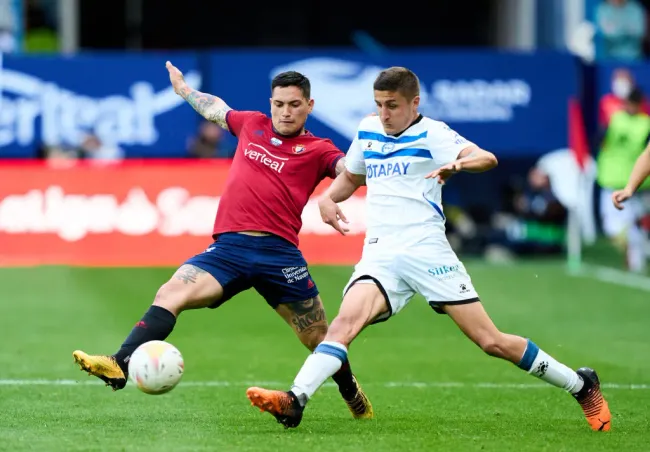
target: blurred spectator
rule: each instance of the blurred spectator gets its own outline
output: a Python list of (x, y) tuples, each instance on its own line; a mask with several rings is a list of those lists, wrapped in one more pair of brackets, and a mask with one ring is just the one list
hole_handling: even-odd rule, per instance
[[(611, 82), (611, 92), (600, 98), (599, 105), (599, 126), (606, 127), (613, 113), (622, 110), (625, 104), (625, 100), (637, 85), (633, 75), (628, 69), (620, 68), (613, 71)], [(650, 104), (645, 98), (641, 107), (645, 113), (650, 114)]]
[(17, 51), (17, 42), (14, 35), (10, 29), (4, 29), (0, 27), (0, 52), (7, 53), (11, 53)]
[(626, 250), (627, 264), (629, 269), (636, 272), (642, 272), (645, 268), (645, 236), (638, 223), (644, 214), (644, 207), (642, 201), (643, 191), (650, 189), (650, 178), (641, 185), (639, 194), (629, 200), (624, 210), (620, 211), (613, 206), (611, 199), (613, 191), (624, 188), (637, 158), (645, 150), (650, 134), (650, 116), (642, 111), (643, 95), (639, 88), (634, 88), (625, 101), (623, 109), (613, 114), (604, 135), (597, 159), (598, 172), (597, 181), (601, 188), (600, 209), (604, 232), (621, 250)]
[(545, 255), (555, 255), (563, 252), (566, 241), (567, 210), (557, 198), (551, 188), (549, 175), (538, 165), (529, 170), (526, 186), (522, 189), (514, 188), (510, 206), (506, 206), (506, 210), (512, 214), (502, 214), (495, 216), (494, 229), (484, 256), (491, 261), (502, 260), (508, 260), (516, 256)]
[(76, 149), (63, 147), (64, 146), (57, 146), (41, 145), (38, 150), (37, 157), (41, 159), (53, 160), (66, 159), (74, 160), (79, 158), (79, 154)]
[(603, 0), (598, 6), (596, 14), (597, 33), (602, 40), (604, 59), (612, 59), (630, 61), (640, 60), (643, 56), (643, 41), (646, 30), (646, 20), (644, 8), (636, 0)]
[(80, 158), (100, 161), (113, 162), (122, 160), (125, 156), (122, 149), (115, 145), (101, 142), (99, 138), (93, 134), (89, 134), (83, 140), (78, 150), (78, 154)]
[(224, 132), (222, 128), (211, 122), (206, 121), (201, 124), (198, 135), (190, 139), (188, 145), (188, 151), (190, 156), (198, 158), (232, 158), (235, 150), (225, 147)]
[(125, 153), (120, 147), (101, 142), (99, 138), (93, 134), (89, 134), (84, 137), (82, 142), (79, 146), (65, 145), (41, 145), (38, 151), (38, 157), (47, 160), (51, 164), (55, 164), (64, 166), (73, 165), (79, 160), (84, 159), (91, 160), (95, 163), (112, 163), (122, 161), (125, 157)]
[(11, 53), (17, 51), (17, 40), (15, 36), (16, 28), (16, 24), (14, 24), (12, 9), (11, 0), (0, 0), (0, 52)]

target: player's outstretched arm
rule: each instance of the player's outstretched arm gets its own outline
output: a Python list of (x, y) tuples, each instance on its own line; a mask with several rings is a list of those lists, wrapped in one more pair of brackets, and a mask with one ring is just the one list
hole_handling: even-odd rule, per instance
[(174, 66), (168, 60), (165, 65), (168, 70), (171, 82), (175, 92), (184, 99), (201, 115), (206, 119), (217, 124), (228, 131), (228, 126), (226, 120), (226, 114), (231, 109), (221, 98), (195, 90), (188, 86), (185, 81), (182, 72)]
[(617, 209), (622, 210), (624, 206), (621, 204), (631, 197), (648, 176), (650, 176), (650, 145), (648, 145), (641, 155), (637, 159), (625, 189), (616, 191), (612, 195), (612, 201)]
[(459, 171), (472, 172), (477, 173), (487, 171), (497, 166), (498, 162), (496, 156), (492, 153), (484, 150), (474, 145), (475, 146), (470, 146), (464, 149), (459, 153), (458, 158), (454, 163), (459, 167)]
[(447, 179), (458, 172), (463, 171), (475, 173), (487, 171), (497, 166), (498, 162), (496, 156), (492, 153), (479, 148), (478, 146), (472, 145), (462, 150), (459, 154), (457, 160), (441, 167), (425, 176), (425, 178), (438, 178), (439, 183), (444, 184)]
[(360, 175), (352, 173), (344, 169), (325, 192), (319, 200), (319, 208), (323, 222), (331, 226), (344, 235), (350, 230), (346, 227), (341, 225), (340, 221), (347, 224), (348, 220), (343, 213), (337, 203), (347, 199), (361, 186), (365, 184), (365, 175)]
[(336, 203), (347, 200), (359, 187), (365, 185), (365, 175), (361, 175), (352, 173), (344, 167), (327, 190), (323, 194), (322, 198), (328, 198)]

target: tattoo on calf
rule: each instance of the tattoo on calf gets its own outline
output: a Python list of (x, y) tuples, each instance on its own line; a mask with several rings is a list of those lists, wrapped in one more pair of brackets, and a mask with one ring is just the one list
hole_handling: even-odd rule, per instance
[(290, 305), (294, 313), (292, 320), (295, 329), (299, 334), (310, 328), (315, 324), (326, 320), (326, 314), (321, 302), (316, 298), (310, 298), (310, 299)]
[(193, 265), (186, 264), (181, 266), (174, 275), (175, 278), (181, 280), (184, 284), (192, 283), (196, 283), (198, 276), (203, 273), (206, 273), (206, 271), (200, 268)]

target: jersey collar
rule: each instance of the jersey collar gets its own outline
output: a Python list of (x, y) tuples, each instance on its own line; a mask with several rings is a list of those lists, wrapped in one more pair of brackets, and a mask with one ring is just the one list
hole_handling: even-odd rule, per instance
[(279, 131), (278, 132), (272, 124), (272, 129), (273, 133), (280, 137), (287, 139), (294, 138), (304, 135), (310, 136), (313, 135), (308, 130), (304, 129), (304, 134), (303, 134), (301, 129), (297, 132), (293, 134), (281, 134)]
[(418, 123), (423, 119), (423, 115), (421, 114), (418, 115), (418, 116), (407, 128), (400, 132), (396, 134), (391, 135), (391, 136), (398, 137), (404, 133), (407, 130), (414, 125)]

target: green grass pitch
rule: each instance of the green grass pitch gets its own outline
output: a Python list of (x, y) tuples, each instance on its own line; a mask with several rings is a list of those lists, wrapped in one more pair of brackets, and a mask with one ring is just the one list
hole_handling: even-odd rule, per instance
[[(244, 392), (248, 385), (264, 382), (287, 388), (308, 354), (286, 324), (253, 292), (244, 293), (217, 310), (190, 311), (182, 314), (169, 340), (183, 352), (186, 365), (185, 377), (175, 390), (163, 396), (147, 396), (131, 386), (115, 393), (79, 371), (73, 363), (71, 353), (77, 347), (91, 353), (112, 353), (149, 305), (158, 286), (168, 278), (173, 269), (93, 269), (58, 267), (0, 269), (0, 337), (0, 450), (86, 451), (232, 451), (275, 450), (309, 451), (522, 450), (549, 451), (650, 450), (650, 293), (590, 279), (567, 276), (559, 263), (534, 263), (496, 267), (469, 261), (468, 268), (487, 309), (501, 330), (533, 338), (543, 349), (571, 367), (592, 366), (599, 372), (614, 416), (610, 433), (591, 432), (578, 406), (567, 393), (547, 386), (508, 363), (487, 357), (461, 334), (447, 317), (436, 314), (418, 297), (402, 313), (385, 323), (367, 329), (350, 348), (351, 366), (374, 404), (376, 420), (354, 421), (332, 384), (325, 385), (311, 400), (300, 428), (286, 431), (270, 417), (250, 406)], [(351, 273), (349, 267), (313, 267), (313, 273), (331, 319), (337, 311), (341, 290)]]

